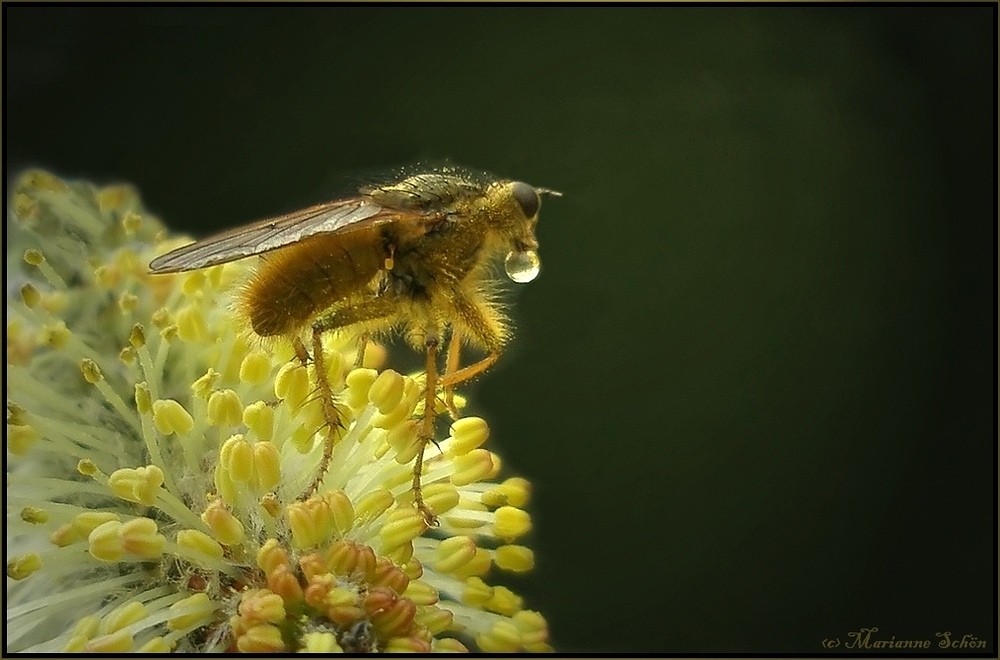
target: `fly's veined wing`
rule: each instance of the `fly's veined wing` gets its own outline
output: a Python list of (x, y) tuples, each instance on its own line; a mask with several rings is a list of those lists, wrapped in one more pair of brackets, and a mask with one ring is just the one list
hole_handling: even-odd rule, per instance
[(226, 231), (174, 250), (152, 260), (149, 266), (152, 273), (170, 273), (200, 269), (267, 252), (318, 234), (344, 232), (393, 221), (400, 217), (399, 211), (384, 208), (365, 196), (324, 203)]

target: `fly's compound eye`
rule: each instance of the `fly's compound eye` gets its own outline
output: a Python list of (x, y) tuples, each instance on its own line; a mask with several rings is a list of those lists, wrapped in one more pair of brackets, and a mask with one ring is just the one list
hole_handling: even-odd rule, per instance
[(533, 218), (537, 213), (540, 206), (540, 199), (538, 194), (532, 186), (521, 182), (514, 182), (512, 185), (512, 194), (518, 203), (526, 218)]

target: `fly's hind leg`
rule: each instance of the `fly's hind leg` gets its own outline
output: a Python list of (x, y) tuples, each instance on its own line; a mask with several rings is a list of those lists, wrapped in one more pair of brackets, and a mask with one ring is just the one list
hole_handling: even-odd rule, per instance
[[(339, 439), (344, 429), (342, 415), (335, 402), (327, 371), (327, 366), (322, 344), (322, 334), (328, 331), (348, 327), (357, 324), (390, 318), (396, 310), (396, 304), (392, 299), (379, 297), (341, 308), (319, 318), (312, 326), (312, 357), (322, 410), (327, 429), (327, 435), (316, 476), (312, 482), (300, 496), (300, 500), (308, 499), (318, 490), (327, 473), (335, 444)], [(295, 344), (296, 353), (300, 360), (308, 359), (308, 355), (301, 341), (296, 337)], [(358, 349), (363, 351), (364, 343)]]

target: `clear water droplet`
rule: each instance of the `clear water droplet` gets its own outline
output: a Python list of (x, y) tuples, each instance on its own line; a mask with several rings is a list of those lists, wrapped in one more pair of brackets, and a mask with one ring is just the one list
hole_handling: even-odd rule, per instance
[(531, 281), (536, 278), (540, 270), (540, 259), (537, 252), (533, 250), (527, 250), (525, 251), (513, 251), (509, 252), (505, 259), (505, 269), (509, 278), (515, 282), (522, 283), (526, 283)]

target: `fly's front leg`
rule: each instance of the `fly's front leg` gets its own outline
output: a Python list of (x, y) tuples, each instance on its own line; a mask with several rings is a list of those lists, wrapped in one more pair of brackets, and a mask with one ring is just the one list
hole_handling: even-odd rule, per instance
[[(478, 375), (490, 367), (498, 360), (504, 341), (505, 330), (498, 320), (498, 313), (488, 306), (476, 303), (460, 292), (453, 292), (451, 300), (457, 321), (462, 322), (454, 326), (450, 342), (445, 373), (439, 381), (444, 390), (446, 406), (456, 419), (457, 417), (453, 402), (453, 391), (455, 386)], [(488, 355), (481, 360), (465, 367), (460, 368), (460, 342), (463, 332), (473, 338), (475, 342), (489, 351)]]
[[(327, 429), (327, 436), (315, 479), (300, 496), (300, 501), (309, 498), (318, 490), (328, 470), (334, 446), (339, 439), (344, 429), (343, 417), (335, 403), (322, 344), (322, 334), (328, 331), (348, 327), (360, 323), (375, 321), (391, 317), (397, 307), (393, 300), (380, 297), (342, 308), (319, 318), (312, 327), (312, 357), (322, 410)], [(300, 359), (309, 358), (300, 339), (296, 338), (296, 352)], [(364, 351), (363, 344), (358, 350)]]
[(440, 380), (444, 395), (444, 403), (452, 418), (456, 420), (460, 418), (460, 413), (454, 403), (454, 392), (455, 386), (478, 375), (494, 364), (499, 357), (499, 352), (492, 352), (486, 358), (460, 369), (461, 358), (460, 360), (461, 349), (460, 330), (455, 328), (449, 342), (449, 348), (446, 363), (445, 372)]

